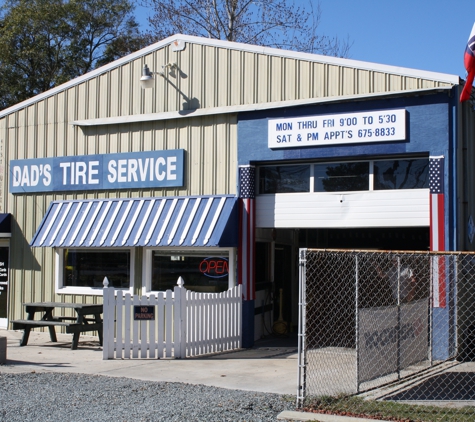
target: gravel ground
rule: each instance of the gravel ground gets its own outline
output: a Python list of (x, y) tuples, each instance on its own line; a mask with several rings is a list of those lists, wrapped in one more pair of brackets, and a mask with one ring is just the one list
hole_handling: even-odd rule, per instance
[(0, 373), (0, 422), (27, 421), (115, 421), (119, 422), (172, 421), (276, 421), (276, 417), (282, 410), (295, 410), (295, 397), (264, 393), (253, 392), (179, 383), (143, 381), (125, 378), (118, 378), (77, 374), (49, 373), (34, 373), (10, 374)]

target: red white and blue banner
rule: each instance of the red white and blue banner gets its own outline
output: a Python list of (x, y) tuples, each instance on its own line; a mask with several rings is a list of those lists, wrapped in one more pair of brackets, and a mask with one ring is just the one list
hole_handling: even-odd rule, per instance
[[(429, 178), (430, 200), (430, 251), (445, 251), (445, 219), (444, 196), (444, 156), (429, 157)], [(432, 261), (433, 303), (433, 307), (438, 307), (445, 308), (446, 304), (446, 281), (445, 260), (445, 256), (435, 256)]]
[(240, 211), (239, 236), (238, 270), (239, 284), (242, 284), (243, 300), (255, 300), (255, 255), (254, 251), (255, 239), (255, 188), (256, 170), (254, 166), (241, 166), (239, 170), (240, 191), (239, 196)]
[(467, 79), (461, 94), (460, 99), (461, 102), (466, 101), (470, 98), (472, 89), (472, 85), (474, 80), (475, 74), (475, 24), (474, 24), (468, 40), (464, 55), (464, 65), (467, 72)]

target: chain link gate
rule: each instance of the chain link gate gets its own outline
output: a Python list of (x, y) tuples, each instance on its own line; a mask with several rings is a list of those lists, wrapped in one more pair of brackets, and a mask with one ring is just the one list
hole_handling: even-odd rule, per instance
[[(300, 249), (299, 338), (299, 387), (297, 400), (299, 407), (306, 406), (322, 397), (358, 396), (370, 400), (439, 405), (440, 415), (447, 411), (447, 405), (456, 408), (460, 415), (467, 411), (475, 417), (475, 253), (381, 251), (356, 251)], [(463, 420), (456, 417), (442, 420)]]

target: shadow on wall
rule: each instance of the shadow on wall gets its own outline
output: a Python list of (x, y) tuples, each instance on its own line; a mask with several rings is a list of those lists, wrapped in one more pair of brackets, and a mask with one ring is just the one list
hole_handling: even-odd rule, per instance
[(10, 250), (10, 269), (40, 271), (41, 267), (33, 253), (28, 241), (25, 237), (14, 217), (12, 215), (11, 223), (12, 245), (15, 248)]

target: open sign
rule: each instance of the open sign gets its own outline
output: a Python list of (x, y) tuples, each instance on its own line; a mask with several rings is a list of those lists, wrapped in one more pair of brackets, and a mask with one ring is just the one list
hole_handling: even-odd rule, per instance
[(228, 259), (221, 257), (210, 257), (202, 260), (199, 265), (199, 269), (202, 274), (208, 277), (213, 278), (220, 278), (228, 276), (229, 269), (228, 266)]

